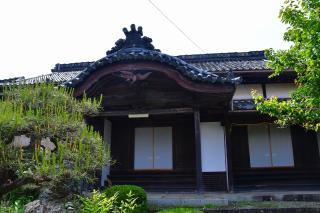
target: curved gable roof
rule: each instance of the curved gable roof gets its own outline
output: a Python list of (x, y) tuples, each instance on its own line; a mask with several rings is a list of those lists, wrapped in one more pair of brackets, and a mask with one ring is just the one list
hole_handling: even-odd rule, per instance
[(172, 56), (162, 53), (151, 44), (152, 39), (143, 35), (141, 26), (136, 30), (135, 25), (131, 25), (131, 32), (124, 28), (123, 31), (126, 35), (126, 39), (120, 39), (116, 42), (116, 46), (109, 51), (108, 51), (106, 56), (90, 64), (77, 76), (71, 80), (66, 82), (65, 85), (75, 87), (82, 83), (89, 76), (97, 70), (108, 65), (120, 62), (137, 61), (152, 61), (162, 63), (169, 65), (179, 72), (183, 76), (192, 81), (212, 84), (217, 83), (222, 83), (233, 84), (240, 83), (240, 78), (234, 76), (232, 71), (228, 71), (224, 73), (219, 73), (219, 74), (210, 72), (210, 70), (202, 69), (183, 60), (184, 57), (178, 57)]

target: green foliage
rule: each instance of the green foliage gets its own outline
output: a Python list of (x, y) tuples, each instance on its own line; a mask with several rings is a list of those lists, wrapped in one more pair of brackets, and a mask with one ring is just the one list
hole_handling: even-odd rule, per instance
[(104, 192), (105, 193), (107, 197), (111, 197), (116, 194), (118, 195), (117, 197), (117, 201), (120, 202), (124, 200), (127, 200), (133, 198), (128, 195), (133, 194), (134, 194), (137, 199), (135, 202), (141, 206), (135, 211), (133, 212), (142, 213), (147, 212), (147, 197), (146, 193), (144, 189), (138, 186), (132, 185), (116, 185), (106, 189)]
[(119, 193), (117, 192), (113, 195), (109, 197), (104, 193), (100, 193), (99, 191), (94, 190), (91, 196), (89, 197), (80, 197), (80, 199), (82, 203), (81, 207), (81, 211), (87, 213), (107, 213), (111, 212), (116, 213), (127, 213), (142, 212), (139, 210), (140, 206), (137, 202), (137, 198), (133, 193), (129, 192), (126, 197), (128, 198), (122, 200), (118, 196)]
[(12, 205), (16, 203), (18, 203), (22, 205), (22, 206), (36, 199), (39, 195), (39, 187), (35, 185), (31, 184), (27, 184), (27, 185), (22, 186), (11, 191), (4, 196), (3, 199), (4, 200), (8, 202)]
[(1, 201), (0, 206), (0, 212), (3, 213), (24, 213), (24, 206), (18, 201), (13, 204), (8, 203), (10, 202), (5, 202)]
[(117, 198), (117, 194), (116, 194), (111, 197), (107, 198), (105, 194), (95, 190), (92, 193), (91, 197), (80, 197), (82, 204), (81, 208), (82, 212), (91, 213), (106, 213), (111, 212), (111, 211), (113, 208)]
[[(79, 100), (73, 97), (73, 90), (62, 87), (57, 87), (51, 84), (40, 84), (38, 85), (27, 85), (11, 86), (4, 89), (3, 97), (0, 101), (0, 170), (9, 169), (14, 170), (18, 178), (33, 178), (35, 183), (46, 182), (56, 185), (65, 180), (74, 180), (78, 181), (82, 180), (91, 181), (94, 179), (95, 170), (101, 168), (108, 158), (105, 146), (101, 136), (85, 123), (84, 117), (98, 112), (100, 108), (100, 101), (90, 99), (85, 97)], [(29, 147), (24, 148), (20, 147), (14, 147), (10, 144), (15, 136), (19, 136), (24, 135), (32, 139)], [(46, 149), (41, 145), (41, 140), (45, 138), (50, 138), (50, 141), (54, 143), (56, 147), (53, 151)]]
[(280, 101), (276, 98), (272, 98), (269, 100), (265, 100), (260, 96), (254, 95), (256, 104), (258, 110), (269, 115), (278, 118), (277, 123), (281, 125), (291, 125), (296, 124), (301, 125), (308, 129), (319, 131), (320, 129), (320, 40), (320, 0), (286, 0), (280, 12), (281, 21), (289, 26), (284, 35), (284, 40), (292, 43), (291, 47), (287, 50), (276, 51), (272, 49), (267, 50), (266, 53), (268, 60), (267, 66), (275, 71), (270, 77), (274, 77), (278, 75), (286, 69), (292, 69), (296, 72), (297, 76), (296, 80), (297, 90), (291, 94), (292, 100)]
[(20, 187), (13, 190), (5, 195), (2, 200), (0, 206), (0, 213), (23, 213), (24, 205), (25, 205), (30, 202), (37, 198), (39, 193), (38, 189), (39, 189), (37, 186), (33, 185), (26, 185), (21, 187)]
[(199, 213), (203, 212), (197, 209), (191, 208), (176, 208), (174, 209), (169, 209), (165, 210), (157, 211), (157, 213)]

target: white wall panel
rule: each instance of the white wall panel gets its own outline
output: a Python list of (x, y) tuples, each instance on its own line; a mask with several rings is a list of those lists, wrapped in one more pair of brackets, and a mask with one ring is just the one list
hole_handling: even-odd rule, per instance
[(291, 136), (289, 128), (278, 128), (274, 125), (270, 125), (270, 136), (271, 142), (272, 158), (272, 162), (273, 166), (277, 167), (278, 166), (294, 166), (293, 152)]
[(157, 169), (172, 169), (172, 127), (158, 127), (154, 128), (154, 168)]
[(153, 128), (135, 128), (135, 142), (134, 163), (134, 168), (137, 169), (152, 169), (153, 167)]
[(201, 144), (201, 149), (202, 171), (204, 172), (215, 172), (226, 171), (225, 147), (224, 129), (219, 122), (200, 122)]
[(266, 84), (266, 94), (267, 98), (269, 98), (273, 96), (275, 96), (279, 98), (289, 98), (289, 93), (295, 90), (296, 88), (295, 84), (291, 83), (277, 83), (273, 84)]
[(268, 135), (268, 126), (266, 125), (249, 125), (248, 128), (248, 140), (249, 144), (250, 162), (251, 167), (270, 167), (272, 166), (271, 162), (270, 149), (270, 145)]
[(251, 92), (253, 90), (255, 90), (259, 93), (257, 94), (263, 95), (262, 85), (260, 84), (241, 84), (236, 86), (236, 90), (234, 96), (233, 95), (233, 100), (237, 100), (252, 99)]

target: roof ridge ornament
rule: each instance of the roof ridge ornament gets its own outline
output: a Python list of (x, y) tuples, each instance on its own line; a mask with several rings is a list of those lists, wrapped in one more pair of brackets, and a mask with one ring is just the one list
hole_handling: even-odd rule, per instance
[(117, 52), (124, 49), (133, 48), (139, 48), (156, 51), (160, 52), (160, 50), (155, 48), (151, 43), (152, 43), (152, 39), (146, 36), (143, 36), (143, 31), (141, 26), (140, 26), (136, 29), (135, 23), (130, 25), (131, 30), (129, 32), (127, 28), (123, 28), (123, 31), (126, 37), (125, 39), (119, 39), (119, 40), (115, 42), (115, 46), (105, 53), (108, 55)]

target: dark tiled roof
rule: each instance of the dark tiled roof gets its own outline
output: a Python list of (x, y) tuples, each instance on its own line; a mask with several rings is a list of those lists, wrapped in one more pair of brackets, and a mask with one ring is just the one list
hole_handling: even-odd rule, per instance
[(56, 66), (52, 69), (50, 70), (53, 72), (66, 72), (77, 71), (81, 71), (85, 69), (87, 67), (92, 63), (94, 62), (80, 62), (78, 63), (73, 63), (63, 64), (59, 64), (59, 63), (55, 65)]
[(20, 82), (24, 80), (25, 79), (22, 75), (21, 77), (17, 77), (6, 79), (0, 79), (0, 86), (5, 85), (7, 85)]
[(219, 83), (225, 83), (234, 84), (240, 82), (240, 78), (234, 77), (233, 73), (229, 70), (225, 70), (224, 69), (225, 73), (214, 73), (209, 70), (197, 67), (192, 64), (187, 62), (179, 57), (172, 56), (162, 53), (151, 44), (152, 40), (153, 39), (143, 36), (142, 29), (140, 26), (136, 31), (135, 25), (131, 25), (131, 31), (128, 31), (125, 27), (123, 30), (126, 36), (126, 39), (121, 39), (116, 42), (116, 46), (106, 53), (108, 54), (99, 60), (89, 64), (77, 77), (65, 83), (65, 84), (69, 86), (74, 87), (84, 81), (87, 77), (100, 68), (110, 64), (116, 63), (122, 61), (137, 61), (142, 60), (155, 61), (167, 64), (175, 68), (180, 74), (193, 81), (199, 82), (210, 83), (210, 84), (218, 82)]
[(4, 80), (0, 80), (0, 86), (15, 84), (33, 84), (47, 82), (53, 82), (58, 84), (61, 83), (61, 84), (74, 78), (82, 72), (80, 71), (72, 71), (68, 72), (64, 71), (65, 72), (54, 72), (46, 75), (36, 76), (38, 77), (26, 78), (22, 77), (16, 78), (12, 78), (17, 80), (6, 79)]
[(151, 61), (155, 61), (167, 64), (173, 67), (177, 70), (183, 75), (191, 80), (200, 82), (213, 83), (217, 82), (222, 83), (234, 83), (239, 82), (240, 79), (233, 76), (231, 72), (221, 75), (201, 69), (193, 65), (188, 63), (177, 57), (167, 55), (157, 51), (148, 50), (140, 48), (128, 48), (116, 52), (109, 55), (91, 64), (80, 73), (77, 77), (66, 83), (66, 85), (74, 87), (76, 86), (89, 76), (90, 74), (94, 72), (100, 68), (105, 66), (109, 64), (116, 63), (120, 61), (147, 60)]
[[(223, 53), (203, 54), (187, 55), (183, 55), (175, 56), (186, 62), (199, 68), (200, 69), (207, 70), (211, 72), (230, 71), (242, 71), (246, 70), (250, 71), (259, 70), (263, 70), (267, 69), (265, 66), (266, 61), (265, 60), (264, 51), (252, 51), (250, 52), (245, 52)], [(61, 72), (78, 71), (83, 70), (87, 67), (94, 62), (81, 62), (79, 63), (56, 64), (52, 71), (55, 72)]]
[(209, 54), (187, 55), (182, 55), (178, 57), (187, 62), (192, 64), (197, 67), (201, 69), (208, 70), (211, 72), (232, 71), (242, 71), (246, 70), (250, 71), (259, 70), (263, 70), (268, 69), (265, 67), (266, 59), (263, 51), (252, 51), (250, 52), (245, 52), (223, 53)]
[(63, 72), (53, 72), (49, 74), (26, 79), (23, 82), (27, 84), (32, 84), (44, 82), (45, 82), (63, 83), (70, 80), (74, 78), (82, 72), (80, 71), (71, 71), (67, 72), (65, 71)]

